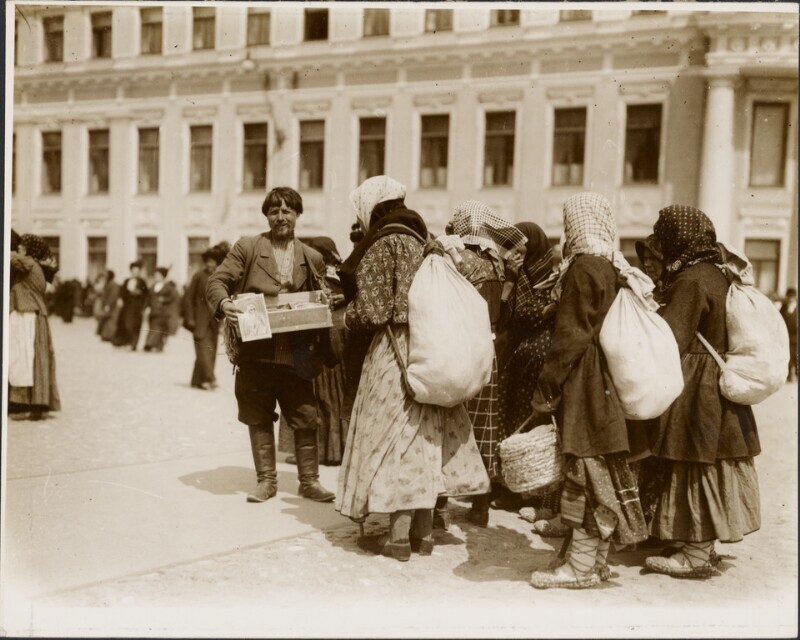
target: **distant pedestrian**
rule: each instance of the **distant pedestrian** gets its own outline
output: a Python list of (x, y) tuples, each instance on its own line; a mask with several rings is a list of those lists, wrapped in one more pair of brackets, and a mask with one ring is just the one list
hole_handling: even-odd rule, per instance
[(163, 350), (170, 332), (170, 319), (174, 311), (174, 307), (178, 298), (177, 286), (171, 281), (167, 279), (169, 269), (165, 267), (158, 267), (155, 274), (155, 281), (148, 294), (148, 306), (150, 310), (149, 321), (149, 329), (145, 341), (144, 350), (148, 352), (153, 351), (159, 352)]
[(98, 332), (104, 342), (110, 342), (113, 338), (117, 327), (120, 310), (118, 303), (121, 293), (121, 287), (115, 280), (115, 274), (113, 270), (108, 270), (105, 275), (104, 285), (100, 297), (100, 303), (102, 310), (102, 317), (99, 324)]
[(797, 343), (798, 323), (797, 300), (797, 292), (795, 288), (788, 288), (786, 292), (786, 296), (781, 308), (781, 314), (786, 324), (789, 335), (790, 351), (790, 359), (788, 377), (788, 381), (795, 381), (798, 377), (798, 347)]
[(210, 311), (206, 298), (206, 289), (209, 277), (226, 256), (216, 248), (206, 250), (202, 256), (204, 267), (194, 274), (184, 296), (183, 307), (184, 327), (193, 334), (196, 359), (191, 379), (191, 387), (210, 391), (217, 386), (214, 370), (216, 360), (219, 331), (219, 322)]
[(15, 277), (11, 284), (9, 303), (9, 387), (8, 404), (11, 417), (24, 419), (39, 420), (47, 417), (47, 411), (60, 411), (60, 400), (56, 380), (55, 357), (44, 298), (46, 286), (45, 276), (39, 262), (50, 262), (51, 254), (46, 242), (39, 236), (25, 234), (20, 237), (17, 250), (10, 253), (11, 270)]
[(137, 261), (130, 264), (130, 277), (125, 280), (122, 285), (120, 299), (118, 303), (121, 307), (116, 331), (113, 341), (114, 346), (129, 346), (134, 352), (137, 348), (143, 319), (144, 310), (147, 305), (148, 290), (145, 280), (140, 276), (142, 263)]

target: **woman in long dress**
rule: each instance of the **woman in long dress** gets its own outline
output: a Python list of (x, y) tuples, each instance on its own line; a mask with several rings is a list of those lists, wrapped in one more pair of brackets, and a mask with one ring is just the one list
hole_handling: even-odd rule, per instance
[(568, 199), (563, 206), (564, 232), (564, 257), (554, 289), (554, 297), (559, 300), (551, 346), (537, 384), (533, 404), (541, 418), (535, 422), (542, 425), (546, 416), (555, 413), (561, 436), (566, 476), (561, 496), (561, 521), (573, 530), (566, 563), (550, 571), (535, 571), (530, 583), (537, 588), (582, 588), (594, 586), (608, 576), (607, 559), (610, 543), (631, 544), (646, 540), (647, 532), (634, 476), (628, 464), (628, 456), (632, 449), (624, 413), (599, 342), (600, 329), (619, 288), (619, 269), (630, 267), (620, 253), (614, 250), (616, 225), (609, 202), (597, 193), (580, 193)]
[(61, 408), (56, 379), (55, 356), (44, 297), (46, 286), (45, 274), (40, 263), (49, 261), (52, 256), (46, 243), (41, 237), (26, 233), (20, 237), (18, 249), (10, 253), (12, 277), (9, 305), (9, 413), (15, 418), (37, 420), (47, 418), (47, 411), (57, 411)]
[[(457, 249), (458, 254), (457, 269), (476, 289), (487, 303), (493, 333), (497, 334), (500, 317), (505, 269), (502, 256), (510, 252), (523, 250), (526, 240), (522, 233), (483, 202), (467, 200), (456, 208), (451, 223), (452, 231), (460, 245)], [(477, 396), (465, 403), (481, 455), (491, 481), (498, 488), (502, 483), (498, 452), (500, 420), (499, 411), (497, 357), (495, 353), (490, 381)], [(474, 497), (467, 518), (471, 523), (484, 527), (488, 526), (491, 493)], [(435, 524), (447, 528), (446, 498), (440, 498), (436, 505)]]
[(366, 181), (350, 195), (366, 233), (355, 269), (356, 296), (345, 312), (348, 330), (367, 333), (373, 336), (364, 363), (341, 468), (335, 507), (344, 515), (361, 523), (371, 513), (390, 513), (390, 532), (381, 554), (403, 561), (409, 560), (412, 549), (429, 556), (433, 550), (432, 521), (434, 505), (439, 494), (463, 495), (485, 493), (490, 486), (463, 406), (450, 409), (417, 403), (408, 394), (403, 384), (402, 372), (408, 352), (408, 290), (423, 258), (427, 229), (421, 217), (404, 206), (405, 187), (386, 176), (379, 176)]
[(726, 301), (729, 284), (718, 248), (713, 224), (703, 212), (688, 206), (673, 205), (662, 210), (654, 230), (664, 252), (666, 299), (663, 316), (674, 332), (681, 356), (685, 390), (661, 418), (650, 449), (663, 466), (661, 485), (650, 530), (654, 536), (678, 548), (668, 557), (650, 557), (645, 566), (654, 571), (677, 577), (703, 577), (716, 573), (710, 561), (715, 542), (737, 542), (760, 527), (760, 497), (754, 457), (760, 453), (760, 442), (752, 408), (731, 402), (721, 395), (718, 383), (719, 366), (697, 337), (699, 331), (719, 354), (727, 350)]
[(155, 282), (148, 293), (148, 305), (150, 309), (149, 324), (149, 330), (145, 342), (144, 350), (148, 352), (153, 351), (162, 352), (170, 332), (170, 322), (174, 307), (178, 299), (178, 293), (177, 288), (173, 282), (166, 279), (169, 271), (167, 267), (160, 267), (156, 269)]
[[(554, 261), (554, 252), (546, 233), (536, 223), (524, 222), (515, 225), (527, 238), (522, 265), (515, 271), (513, 267), (506, 268), (507, 278), (503, 295), (503, 323), (507, 329), (509, 357), (500, 377), (499, 392), (501, 438), (507, 437), (520, 428), (530, 416), (534, 392), (550, 346), (557, 306), (551, 295), (554, 282), (550, 282)], [(534, 523), (545, 521), (548, 529), (537, 527), (537, 533), (551, 535), (564, 532), (548, 522), (559, 513), (560, 491), (560, 486), (544, 495), (532, 496), (529, 501), (533, 504), (520, 510), (521, 517)]]

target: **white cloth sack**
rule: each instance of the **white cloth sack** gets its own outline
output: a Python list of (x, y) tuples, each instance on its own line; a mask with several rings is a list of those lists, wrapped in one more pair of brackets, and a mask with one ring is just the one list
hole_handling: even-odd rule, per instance
[(36, 329), (36, 312), (21, 313), (16, 311), (11, 311), (9, 321), (9, 366), (8, 381), (11, 386), (18, 387), (32, 387), (34, 378), (33, 372), (34, 360), (34, 348)]
[(476, 396), (490, 380), (494, 354), (493, 337), (487, 303), (469, 281), (464, 278), (446, 258), (431, 253), (422, 263), (409, 290), (409, 351), (407, 378), (416, 401), (425, 404), (453, 407)]
[(684, 383), (678, 346), (671, 328), (655, 311), (647, 307), (641, 298), (627, 287), (621, 287), (604, 320), (599, 337), (600, 343), (606, 358), (613, 383), (621, 402), (626, 418), (634, 420), (644, 420), (658, 417), (664, 413), (683, 390)]
[(725, 361), (721, 362), (720, 389), (723, 396), (735, 403), (746, 405), (758, 404), (781, 388), (787, 378), (790, 350), (788, 332), (784, 321), (779, 312), (768, 298), (754, 287), (733, 282), (729, 289), (726, 301), (726, 324), (728, 336), (728, 350)]

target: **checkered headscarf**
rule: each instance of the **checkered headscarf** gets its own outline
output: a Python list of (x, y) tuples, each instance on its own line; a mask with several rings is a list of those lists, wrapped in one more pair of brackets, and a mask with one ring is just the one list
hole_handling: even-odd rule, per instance
[(522, 250), (527, 240), (526, 236), (503, 217), (495, 212), (485, 203), (469, 199), (457, 207), (452, 220), (453, 232), (461, 237), (465, 244), (477, 245), (503, 258), (510, 252), (514, 250)]
[(620, 251), (615, 250), (616, 222), (609, 201), (602, 195), (592, 192), (583, 192), (570, 197), (563, 206), (564, 237), (563, 261), (559, 267), (556, 284), (553, 290), (553, 296), (556, 300), (560, 297), (564, 276), (571, 265), (580, 254), (594, 255), (608, 259), (619, 272), (632, 292), (651, 310), (659, 308), (651, 296), (655, 286), (649, 277), (640, 270), (631, 266)]

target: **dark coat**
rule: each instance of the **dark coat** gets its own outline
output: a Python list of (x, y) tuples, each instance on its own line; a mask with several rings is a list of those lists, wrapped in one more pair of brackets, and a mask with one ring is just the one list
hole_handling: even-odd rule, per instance
[(9, 310), (21, 312), (36, 312), (47, 317), (47, 309), (44, 298), (46, 287), (45, 277), (42, 268), (35, 259), (15, 252), (10, 252), (10, 259), (11, 267), (14, 272), (14, 279), (11, 283), (9, 299)]
[[(220, 307), (223, 300), (238, 293), (260, 293), (266, 296), (277, 296), (280, 291), (280, 278), (269, 232), (258, 235), (241, 238), (235, 244), (223, 262), (209, 278), (206, 290), (206, 299), (210, 310), (219, 321), (225, 316)], [(321, 371), (323, 363), (322, 346), (329, 348), (329, 344), (323, 345), (321, 339), (324, 334), (320, 331), (307, 330), (287, 334), (291, 346), (296, 373), (303, 378), (311, 379)], [(311, 291), (324, 286), (325, 265), (321, 255), (297, 239), (294, 243), (295, 253), (291, 292)], [(274, 357), (275, 347), (273, 339), (241, 343), (240, 362), (255, 361), (271, 361)]]
[(664, 459), (713, 464), (717, 459), (733, 459), (757, 455), (761, 450), (755, 421), (751, 407), (738, 405), (722, 397), (719, 388), (719, 366), (697, 338), (695, 332), (699, 331), (718, 352), (723, 354), (727, 351), (726, 300), (729, 284), (721, 270), (711, 263), (701, 263), (687, 268), (678, 274), (666, 294), (666, 304), (661, 314), (673, 330), (679, 347), (685, 389), (660, 420), (652, 445), (653, 454)]
[(210, 311), (206, 298), (206, 289), (210, 275), (203, 269), (194, 274), (184, 296), (184, 327), (191, 332), (196, 340), (202, 340), (210, 333), (217, 335), (219, 328), (219, 322)]
[(173, 313), (173, 308), (178, 299), (178, 293), (176, 285), (170, 281), (166, 281), (158, 292), (155, 291), (155, 286), (151, 287), (148, 293), (148, 305), (150, 308), (151, 317), (156, 316), (168, 316)]
[(556, 409), (556, 419), (562, 434), (563, 453), (581, 457), (590, 457), (630, 451), (625, 415), (612, 381), (606, 361), (599, 343), (599, 334), (606, 315), (617, 294), (619, 287), (617, 271), (607, 259), (591, 255), (580, 255), (571, 265), (564, 278), (550, 350), (542, 370), (534, 397), (536, 410)]

